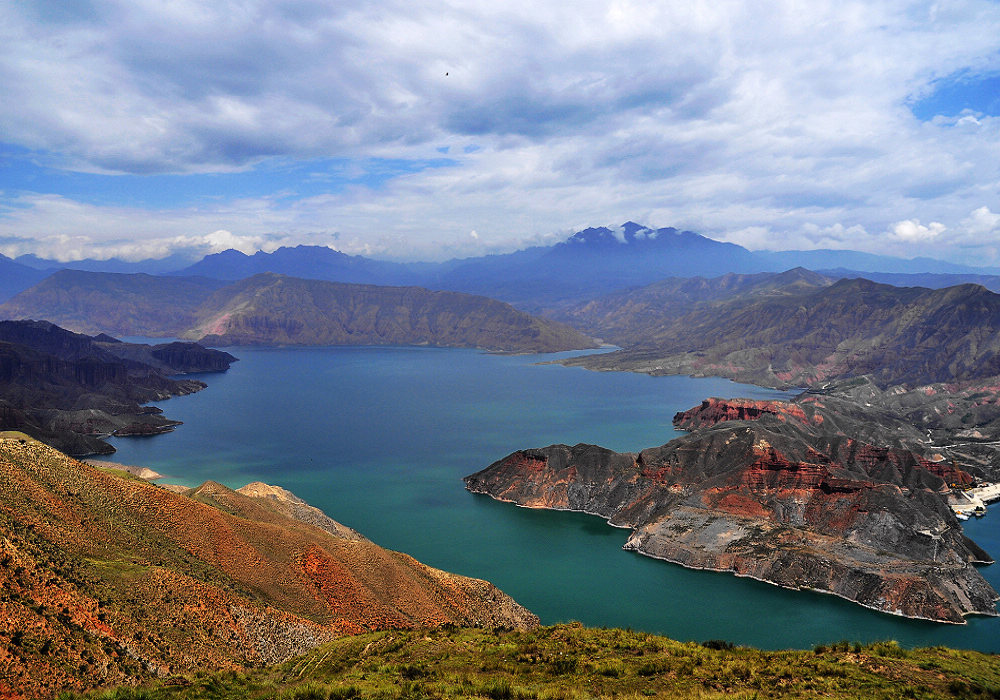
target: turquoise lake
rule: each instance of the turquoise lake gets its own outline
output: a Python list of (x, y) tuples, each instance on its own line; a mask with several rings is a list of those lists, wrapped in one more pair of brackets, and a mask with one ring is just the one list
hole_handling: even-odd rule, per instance
[[(158, 403), (168, 417), (185, 421), (175, 432), (155, 437), (115, 439), (114, 462), (150, 466), (172, 482), (194, 486), (209, 478), (235, 488), (256, 480), (283, 486), (384, 547), (406, 552), (434, 567), (489, 580), (539, 615), (544, 624), (576, 620), (592, 626), (630, 627), (685, 640), (721, 639), (764, 648), (806, 648), (831, 641), (895, 639), (908, 646), (941, 644), (1000, 653), (1000, 618), (976, 618), (963, 627), (914, 621), (877, 613), (828, 595), (792, 591), (726, 574), (694, 571), (622, 550), (628, 531), (610, 527), (600, 518), (581, 514), (525, 509), (466, 492), (460, 479), (521, 448), (588, 442), (625, 452), (665, 443), (677, 435), (671, 425), (672, 416), (710, 396), (781, 397), (783, 393), (712, 378), (659, 377), (536, 364), (559, 356), (499, 356), (468, 350), (424, 348), (229, 349), (241, 359), (227, 373), (198, 375), (210, 386), (203, 392)], [(966, 532), (995, 557), (1000, 555), (1000, 508), (991, 508), (987, 517), (965, 523)], [(1000, 564), (981, 569), (1000, 591)]]

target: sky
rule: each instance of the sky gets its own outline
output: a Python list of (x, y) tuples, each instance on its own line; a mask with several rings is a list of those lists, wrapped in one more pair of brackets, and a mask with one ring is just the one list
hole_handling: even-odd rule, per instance
[(387, 260), (444, 260), (554, 243), (583, 228), (636, 221), (651, 227), (673, 226), (755, 249), (852, 249), (904, 257), (927, 256), (975, 265), (1000, 265), (1000, 1), (919, 2), (896, 0), (657, 1), (443, 0), (284, 0), (231, 2), (224, 0), (11, 0), (0, 4), (0, 253), (13, 257), (29, 253), (52, 259), (197, 257), (229, 248), (269, 251), (283, 245), (314, 244)]

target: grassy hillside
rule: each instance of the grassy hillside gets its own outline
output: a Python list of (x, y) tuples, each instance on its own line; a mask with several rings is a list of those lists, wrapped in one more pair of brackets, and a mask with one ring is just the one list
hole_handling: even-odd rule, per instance
[(1000, 698), (1000, 661), (993, 655), (940, 648), (904, 650), (891, 641), (865, 646), (843, 643), (807, 651), (766, 652), (747, 648), (729, 648), (724, 642), (682, 643), (656, 636), (617, 629), (589, 629), (576, 625), (562, 625), (529, 631), (497, 632), (451, 628), (420, 631), (390, 631), (339, 639), (280, 666), (246, 673), (202, 674), (171, 679), (138, 689), (107, 691), (89, 696), (110, 700), (151, 699), (285, 698), (289, 700), (447, 698), (523, 699), (662, 698)]

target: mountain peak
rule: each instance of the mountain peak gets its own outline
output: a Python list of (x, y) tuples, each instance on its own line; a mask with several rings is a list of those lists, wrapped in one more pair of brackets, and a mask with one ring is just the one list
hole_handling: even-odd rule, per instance
[(680, 243), (688, 245), (697, 242), (703, 242), (708, 245), (716, 242), (692, 232), (684, 232), (672, 227), (653, 229), (630, 220), (616, 227), (591, 227), (578, 232), (562, 244), (558, 244), (556, 248), (569, 244), (576, 244), (572, 247), (578, 250), (577, 246), (583, 244), (588, 246), (609, 248), (615, 245), (648, 245), (654, 241), (662, 245), (671, 246)]

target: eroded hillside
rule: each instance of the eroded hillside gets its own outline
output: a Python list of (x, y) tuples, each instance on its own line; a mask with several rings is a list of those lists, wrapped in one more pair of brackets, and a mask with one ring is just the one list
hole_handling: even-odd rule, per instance
[(211, 481), (180, 495), (119, 472), (103, 471), (72, 459), (19, 433), (4, 433), (0, 441), (0, 666), (5, 670), (0, 696), (22, 692), (28, 697), (47, 697), (62, 689), (133, 683), (206, 669), (240, 668), (278, 662), (343, 634), (384, 629), (431, 627), (448, 623), (489, 627), (533, 627), (537, 618), (487, 582), (454, 575), (425, 566), (405, 554), (388, 551), (308, 508), (282, 491), (258, 487), (241, 493)]

